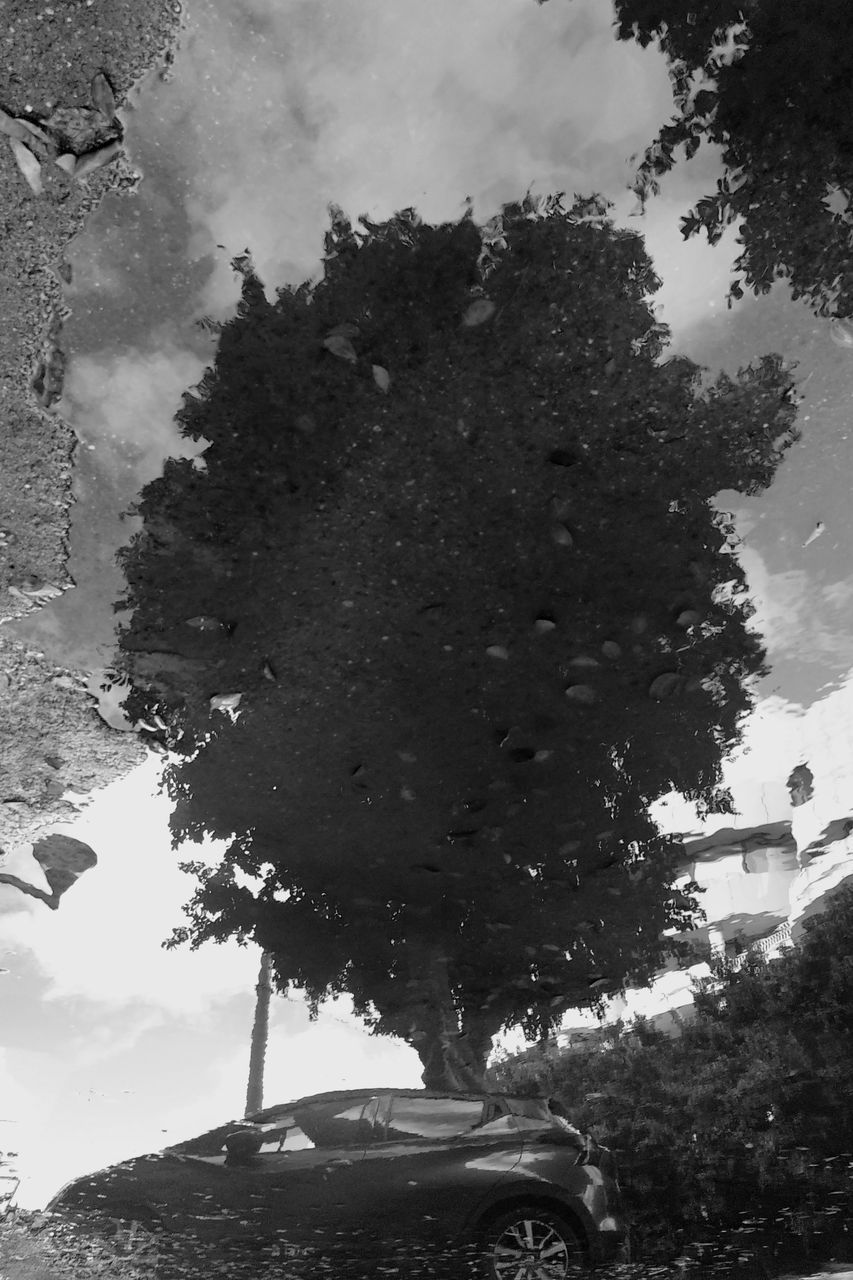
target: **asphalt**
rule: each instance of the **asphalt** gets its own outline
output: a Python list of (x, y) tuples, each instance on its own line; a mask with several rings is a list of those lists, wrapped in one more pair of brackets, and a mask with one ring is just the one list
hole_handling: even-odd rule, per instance
[[(16, 162), (7, 137), (0, 136), (0, 687), (0, 850), (9, 851), (73, 816), (83, 795), (128, 771), (145, 756), (135, 735), (114, 733), (99, 715), (95, 698), (76, 671), (58, 666), (33, 646), (13, 640), (3, 623), (21, 616), (74, 586), (68, 571), (68, 543), (76, 437), (44, 392), (46, 373), (62, 384), (62, 326), (70, 311), (62, 294), (69, 246), (108, 192), (132, 192), (138, 179), (124, 156), (76, 182), (51, 161), (42, 164), (43, 191), (36, 195)], [(92, 107), (92, 84), (99, 72), (109, 82), (119, 111), (132, 86), (154, 67), (167, 77), (181, 26), (181, 5), (173, 0), (68, 0), (56, 6), (32, 0), (9, 0), (3, 9), (5, 39), (0, 56), (0, 107), (10, 118), (44, 125), (59, 109)]]

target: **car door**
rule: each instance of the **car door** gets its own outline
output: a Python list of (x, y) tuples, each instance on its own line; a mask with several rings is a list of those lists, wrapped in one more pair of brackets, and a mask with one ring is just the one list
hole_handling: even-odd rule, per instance
[(410, 1096), (398, 1092), (385, 1101), (385, 1115), (378, 1116), (360, 1168), (361, 1189), (370, 1199), (369, 1239), (372, 1246), (392, 1258), (404, 1254), (409, 1264), (453, 1245), (471, 1217), (522, 1158), (522, 1137), (511, 1115), (498, 1115), (485, 1100), (472, 1097)]
[(330, 1256), (344, 1248), (358, 1218), (351, 1191), (358, 1186), (357, 1170), (364, 1156), (365, 1142), (361, 1119), (368, 1097), (297, 1107), (271, 1125), (245, 1123), (235, 1126), (248, 1141), (242, 1150), (233, 1144), (229, 1152), (183, 1154), (183, 1159), (205, 1164), (210, 1178), (203, 1203), (196, 1203), (188, 1228), (197, 1244), (213, 1258), (215, 1251), (267, 1255), (273, 1258)]
[(294, 1110), (295, 1124), (275, 1150), (261, 1149), (251, 1172), (255, 1220), (264, 1224), (264, 1235), (274, 1239), (292, 1256), (335, 1257), (351, 1249), (353, 1237), (357, 1236), (363, 1209), (363, 1192), (359, 1174), (365, 1152), (364, 1113), (370, 1099), (366, 1097), (305, 1105)]

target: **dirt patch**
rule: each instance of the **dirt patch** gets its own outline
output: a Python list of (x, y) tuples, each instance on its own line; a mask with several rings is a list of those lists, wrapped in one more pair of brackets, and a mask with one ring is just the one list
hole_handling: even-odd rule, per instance
[[(54, 164), (42, 165), (43, 194), (35, 195), (16, 164), (6, 137), (0, 137), (0, 309), (4, 319), (0, 329), (0, 622), (39, 607), (55, 591), (73, 588), (67, 572), (69, 513), (75, 435), (52, 407), (60, 392), (64, 369), (62, 285), (68, 244), (108, 191), (132, 190), (138, 180), (125, 157), (77, 182)], [(64, 785), (81, 792), (108, 783), (140, 761), (145, 753), (134, 735), (116, 734), (100, 719), (83, 684), (0, 634), (0, 844), (27, 838), (55, 820), (68, 821), (68, 802), (61, 799)], [(11, 117), (44, 122), (60, 108), (89, 108), (93, 78), (101, 71), (108, 79), (120, 108), (130, 88), (149, 68), (162, 63), (166, 76), (179, 30), (181, 6), (173, 0), (67, 0), (62, 5), (13, 0), (4, 7), (4, 41), (0, 58), (0, 107)], [(63, 759), (61, 770), (44, 763), (46, 755)]]

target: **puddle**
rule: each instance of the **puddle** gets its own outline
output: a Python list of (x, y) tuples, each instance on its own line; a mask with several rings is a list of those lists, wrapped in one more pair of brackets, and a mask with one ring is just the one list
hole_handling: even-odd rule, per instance
[[(601, 192), (612, 201), (615, 225), (642, 232), (661, 277), (660, 318), (673, 328), (669, 351), (730, 374), (771, 350), (796, 366), (803, 437), (788, 453), (771, 487), (755, 499), (725, 491), (716, 500), (731, 515), (769, 665), (741, 746), (725, 769), (734, 812), (709, 818), (679, 796), (662, 799), (651, 810), (664, 830), (684, 833), (690, 876), (707, 887), (703, 904), (720, 937), (754, 939), (808, 918), (823, 894), (847, 875), (850, 836), (832, 827), (853, 812), (850, 654), (853, 650), (853, 592), (848, 575), (853, 519), (848, 494), (853, 353), (846, 333), (790, 299), (784, 286), (726, 309), (724, 299), (735, 247), (730, 235), (717, 248), (680, 238), (679, 217), (717, 179), (718, 157), (703, 152), (676, 170), (642, 219), (633, 217), (627, 157), (643, 147), (672, 106), (665, 68), (655, 51), (615, 43), (595, 3), (522, 5), (510, 0), (437, 0), (429, 6), (245, 1), (226, 7), (206, 1), (193, 5), (170, 78), (151, 73), (122, 111), (128, 155), (143, 178), (133, 195), (108, 198), (71, 247), (65, 337), (70, 356), (59, 410), (77, 435), (69, 568), (76, 587), (5, 629), (98, 685), (115, 651), (115, 603), (124, 592), (115, 554), (142, 527), (132, 505), (167, 457), (200, 455), (206, 443), (181, 440), (173, 419), (184, 392), (198, 382), (216, 350), (215, 322), (233, 316), (241, 282), (230, 263), (247, 246), (271, 303), (277, 287), (317, 277), (330, 204), (380, 221), (413, 204), (426, 222), (456, 220), (469, 202), (481, 223), (527, 190)], [(164, 797), (154, 802), (158, 765), (151, 761), (87, 818), (104, 870), (87, 872), (63, 904), (59, 922), (22, 919), (9, 904), (10, 956), (19, 956), (9, 1080), (22, 1112), (31, 1116), (42, 1093), (62, 1120), (60, 1168), (76, 1174), (74, 1149), (88, 1123), (87, 1159), (109, 1163), (129, 1148), (151, 1150), (168, 1129), (201, 1130), (240, 1108), (256, 958), (229, 942), (222, 950), (225, 994), (219, 996), (211, 946), (194, 955), (207, 978), (192, 1001), (189, 952), (181, 959), (181, 1001), (161, 999), (142, 975), (154, 961), (165, 985), (164, 929), (178, 925), (191, 882), (166, 864), (198, 851), (171, 852)], [(281, 1000), (272, 1022), (269, 1074), (271, 1101), (341, 1085), (368, 1086), (387, 1074), (416, 1087), (422, 1067), (410, 1045), (366, 1037), (345, 999), (312, 1028)], [(126, 912), (152, 909), (150, 926), (121, 933), (111, 916), (109, 943), (72, 964), (68, 988), (79, 1030), (59, 1008), (65, 954), (121, 896)], [(158, 1075), (136, 1120), (96, 1100), (68, 1111), (61, 1069), (50, 1062), (68, 1048), (75, 1091), (93, 1079), (98, 1097), (114, 1097), (149, 1072)], [(613, 999), (612, 1017), (679, 1008), (686, 994), (683, 974), (668, 974), (654, 1004)], [(785, 779), (805, 763), (814, 777), (811, 797), (795, 805)], [(208, 1093), (178, 1064), (201, 1027), (207, 1065), (191, 1060)], [(32, 1167), (47, 1159), (50, 1126), (32, 1128)], [(102, 706), (113, 727), (122, 728), (114, 691)], [(23, 1006), (41, 997), (48, 1011), (35, 1025)], [(157, 873), (146, 865), (136, 825), (150, 842)], [(49, 1190), (31, 1171), (33, 1205)], [(593, 1013), (576, 1018), (577, 1029), (597, 1025)], [(117, 1029), (91, 1034), (103, 1016)], [(175, 1066), (173, 1076), (158, 1067), (164, 1053)], [(508, 658), (504, 645), (491, 644), (494, 659)]]

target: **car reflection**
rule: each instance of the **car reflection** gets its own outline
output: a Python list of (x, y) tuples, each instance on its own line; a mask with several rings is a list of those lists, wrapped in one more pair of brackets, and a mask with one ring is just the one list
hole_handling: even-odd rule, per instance
[(118, 1235), (132, 1228), (159, 1242), (161, 1271), (171, 1263), (184, 1275), (209, 1273), (256, 1274), (260, 1259), (288, 1258), (288, 1274), (312, 1274), (326, 1264), (338, 1275), (363, 1275), (392, 1262), (414, 1275), (422, 1264), (434, 1276), (436, 1264), (468, 1258), (490, 1280), (519, 1275), (562, 1280), (575, 1270), (597, 1262), (627, 1260), (628, 1234), (613, 1156), (539, 1098), (387, 1088), (317, 1094), (265, 1110), (154, 1154), (136, 1158), (67, 1184), (50, 1202), (49, 1211), (87, 1231)]

